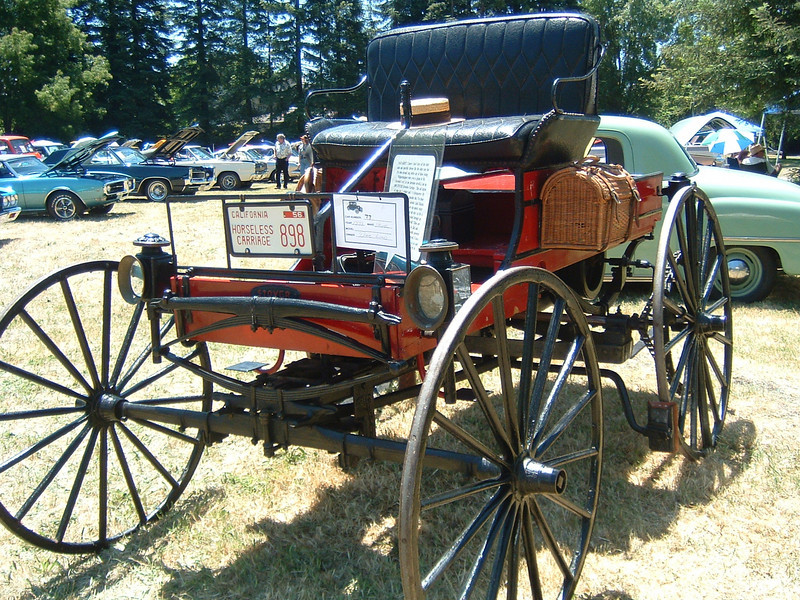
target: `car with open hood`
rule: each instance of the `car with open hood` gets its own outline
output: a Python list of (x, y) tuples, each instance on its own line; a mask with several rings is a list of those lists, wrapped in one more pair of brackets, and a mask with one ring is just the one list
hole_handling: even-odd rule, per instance
[(121, 138), (115, 133), (111, 133), (98, 140), (87, 139), (76, 144), (72, 149), (56, 151), (44, 159), (47, 164), (53, 164), (62, 160), (65, 155), (76, 148), (89, 150), (78, 155), (71, 163), (75, 169), (82, 169), (86, 171), (101, 171), (119, 173), (132, 177), (135, 181), (134, 194), (147, 197), (150, 201), (162, 201), (172, 194), (191, 194), (211, 186), (214, 180), (214, 171), (212, 166), (185, 166), (158, 164), (150, 160), (135, 148), (117, 145)]
[[(170, 164), (192, 166), (212, 166), (216, 174), (215, 184), (224, 190), (232, 190), (250, 187), (255, 182), (267, 178), (266, 167), (250, 160), (233, 160), (233, 154), (220, 157), (216, 157), (204, 147), (189, 143), (202, 133), (202, 129), (196, 126), (191, 126), (183, 129), (171, 136), (163, 138), (143, 152), (150, 160), (166, 162)], [(231, 147), (240, 147), (257, 135), (258, 131), (249, 131), (242, 135)]]
[[(599, 151), (606, 162), (620, 165), (633, 174), (662, 172), (666, 181), (674, 174), (682, 173), (708, 195), (719, 219), (726, 246), (732, 298), (744, 302), (754, 302), (769, 295), (779, 271), (792, 275), (800, 275), (800, 185), (765, 175), (722, 167), (698, 165), (670, 132), (658, 124), (643, 119), (603, 115), (596, 136), (598, 141), (592, 149), (592, 153)], [(646, 241), (637, 248), (634, 258), (656, 263), (657, 241)], [(652, 279), (652, 270), (636, 268), (632, 276)], [(620, 248), (609, 252), (609, 257), (618, 258), (624, 249)]]
[(65, 221), (87, 211), (93, 214), (107, 214), (116, 202), (123, 200), (132, 192), (134, 183), (131, 177), (111, 172), (89, 171), (80, 167), (81, 158), (88, 149), (82, 148), (72, 148), (62, 154), (61, 159), (47, 165), (33, 155), (9, 154), (0, 154), (0, 185), (10, 185), (18, 195), (19, 207), (23, 213), (45, 213), (55, 219)]

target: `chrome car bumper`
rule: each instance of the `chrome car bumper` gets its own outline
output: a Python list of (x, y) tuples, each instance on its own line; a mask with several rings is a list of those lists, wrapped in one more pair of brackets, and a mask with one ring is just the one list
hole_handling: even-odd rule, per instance
[(17, 219), (17, 218), (21, 212), (21, 208), (17, 206), (0, 212), (0, 223), (12, 222)]

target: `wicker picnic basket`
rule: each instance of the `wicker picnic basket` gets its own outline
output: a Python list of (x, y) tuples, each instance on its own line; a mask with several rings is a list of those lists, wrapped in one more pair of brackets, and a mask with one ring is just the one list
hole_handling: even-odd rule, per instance
[(626, 240), (631, 230), (639, 197), (634, 179), (620, 166), (599, 163), (597, 157), (589, 157), (553, 173), (546, 181), (541, 192), (542, 211), (541, 226), (541, 248), (582, 249), (601, 251)]

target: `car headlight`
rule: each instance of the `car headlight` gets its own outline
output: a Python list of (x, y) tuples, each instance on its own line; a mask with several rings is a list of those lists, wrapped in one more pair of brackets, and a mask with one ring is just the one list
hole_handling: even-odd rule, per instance
[(136, 304), (142, 300), (145, 295), (146, 287), (145, 270), (141, 261), (137, 258), (128, 254), (120, 260), (118, 275), (118, 287), (123, 298), (127, 302), (131, 304)]
[(434, 330), (442, 324), (448, 312), (448, 292), (442, 275), (435, 269), (428, 265), (421, 265), (412, 270), (408, 277), (404, 288), (405, 304), (408, 313), (412, 320), (420, 329), (428, 331)]

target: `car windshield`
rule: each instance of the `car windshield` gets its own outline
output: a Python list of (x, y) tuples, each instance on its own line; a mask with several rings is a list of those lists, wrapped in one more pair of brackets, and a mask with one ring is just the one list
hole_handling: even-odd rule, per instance
[(35, 152), (33, 147), (29, 141), (21, 139), (12, 139), (8, 141), (12, 147), (14, 152), (19, 153), (31, 153)]
[(186, 148), (193, 155), (195, 159), (204, 160), (214, 160), (214, 156), (204, 148), (199, 147)]
[(93, 164), (139, 164), (146, 161), (144, 156), (138, 151), (132, 148), (120, 147), (114, 148), (105, 148), (98, 151), (93, 155), (90, 161)]
[(16, 176), (38, 175), (45, 172), (49, 169), (45, 164), (34, 156), (26, 156), (5, 161), (7, 166)]

